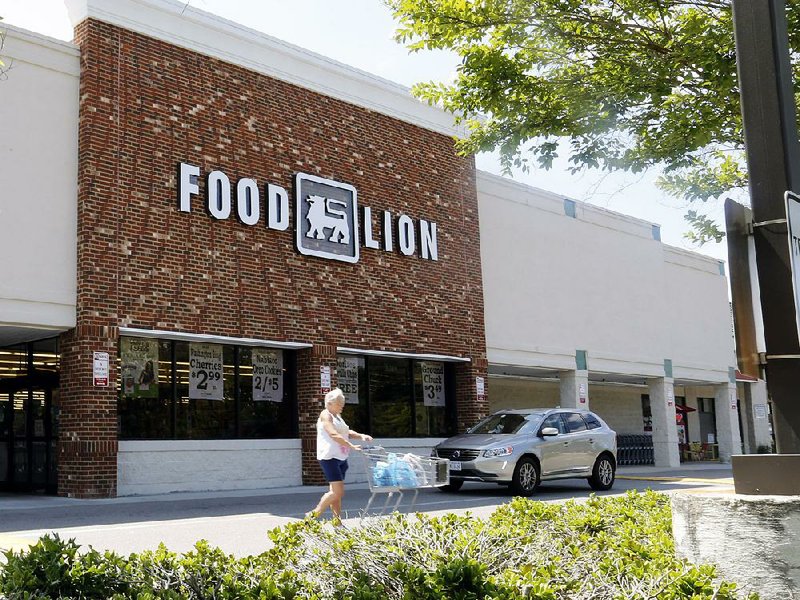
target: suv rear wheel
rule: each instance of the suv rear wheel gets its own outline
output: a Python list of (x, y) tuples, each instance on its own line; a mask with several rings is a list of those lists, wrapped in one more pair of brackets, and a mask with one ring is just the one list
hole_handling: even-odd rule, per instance
[(592, 475), (588, 480), (590, 486), (593, 490), (602, 491), (611, 489), (615, 480), (615, 467), (613, 459), (609, 455), (603, 454), (597, 458), (593, 468)]
[(539, 482), (539, 470), (537, 462), (533, 459), (529, 457), (523, 457), (518, 462), (515, 469), (512, 480), (511, 487), (515, 494), (522, 496), (530, 496), (534, 493)]

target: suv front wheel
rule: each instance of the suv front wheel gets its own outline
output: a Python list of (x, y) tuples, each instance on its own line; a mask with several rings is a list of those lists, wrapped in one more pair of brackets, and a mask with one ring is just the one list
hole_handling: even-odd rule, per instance
[(513, 476), (511, 486), (515, 494), (522, 496), (530, 496), (534, 493), (539, 482), (539, 472), (538, 463), (533, 459), (529, 457), (524, 457), (519, 460), (516, 466)]
[(593, 468), (592, 475), (588, 480), (590, 486), (593, 490), (602, 491), (611, 489), (615, 480), (615, 467), (613, 459), (608, 455), (605, 454), (598, 457)]

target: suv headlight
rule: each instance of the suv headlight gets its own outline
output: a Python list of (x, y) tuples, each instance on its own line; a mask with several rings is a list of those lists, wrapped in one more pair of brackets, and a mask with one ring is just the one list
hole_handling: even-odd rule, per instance
[(507, 447), (497, 448), (490, 449), (483, 451), (483, 457), (489, 458), (509, 455), (513, 453), (513, 449), (512, 445)]

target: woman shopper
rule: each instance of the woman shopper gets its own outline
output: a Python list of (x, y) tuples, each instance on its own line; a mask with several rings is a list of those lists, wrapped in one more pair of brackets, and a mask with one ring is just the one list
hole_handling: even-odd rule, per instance
[(373, 441), (372, 437), (350, 429), (341, 416), (345, 403), (345, 397), (341, 389), (335, 388), (325, 395), (325, 409), (321, 411), (317, 423), (317, 457), (326, 479), (329, 483), (329, 490), (321, 498), (315, 509), (309, 512), (306, 516), (318, 518), (330, 507), (335, 521), (340, 521), (341, 504), (344, 493), (344, 484), (345, 474), (348, 468), (347, 458), (351, 449), (360, 450), (360, 445), (353, 444), (349, 439), (359, 439), (363, 441)]

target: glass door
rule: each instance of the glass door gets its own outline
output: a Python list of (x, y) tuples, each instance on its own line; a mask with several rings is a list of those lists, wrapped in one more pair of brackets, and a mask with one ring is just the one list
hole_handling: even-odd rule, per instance
[(35, 492), (56, 493), (56, 456), (57, 422), (54, 404), (54, 386), (48, 382), (38, 382), (28, 377), (22, 377), (10, 382), (3, 382), (0, 386), (0, 489), (17, 492)]

